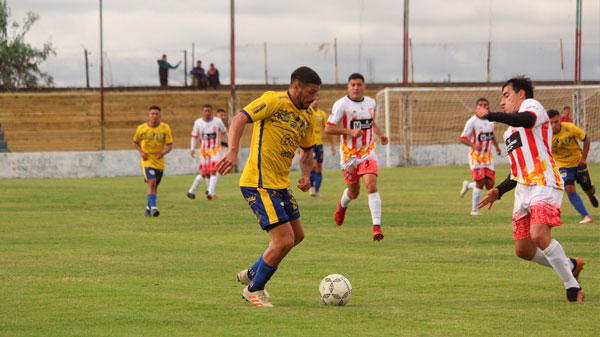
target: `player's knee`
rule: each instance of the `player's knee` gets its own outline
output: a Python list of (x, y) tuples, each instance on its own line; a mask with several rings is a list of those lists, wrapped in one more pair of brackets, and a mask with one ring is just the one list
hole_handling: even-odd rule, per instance
[(294, 239), (294, 246), (298, 245), (299, 244), (304, 240), (305, 236), (303, 232), (301, 233), (296, 233)]
[(351, 190), (349, 189), (347, 193), (348, 197), (351, 199), (355, 199), (359, 196), (360, 192), (360, 190), (355, 190), (357, 191)]
[(515, 248), (515, 254), (520, 258), (531, 261), (534, 257), (535, 255), (535, 251), (532, 255), (529, 249), (517, 248)]

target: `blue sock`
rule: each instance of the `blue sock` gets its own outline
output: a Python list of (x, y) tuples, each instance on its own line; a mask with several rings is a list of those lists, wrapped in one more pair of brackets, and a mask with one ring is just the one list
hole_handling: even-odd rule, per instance
[(316, 173), (315, 174), (315, 189), (317, 193), (320, 189), (322, 180), (322, 173), (320, 172)]
[(264, 254), (264, 252), (263, 252), (258, 259), (248, 270), (248, 277), (252, 280), (253, 280), (256, 274), (257, 270), (258, 270)]
[(589, 214), (586, 209), (580, 196), (575, 192), (567, 195), (570, 201), (576, 210), (580, 213), (582, 217), (589, 216)]
[(313, 187), (315, 186), (315, 176), (316, 172), (315, 171), (311, 171), (310, 174), (310, 186)]
[(157, 194), (148, 194), (148, 205), (151, 207), (156, 207)]
[(253, 292), (255, 291), (264, 289), (266, 284), (277, 269), (277, 267), (270, 266), (261, 257), (259, 266), (254, 277), (254, 278), (248, 287), (249, 291)]

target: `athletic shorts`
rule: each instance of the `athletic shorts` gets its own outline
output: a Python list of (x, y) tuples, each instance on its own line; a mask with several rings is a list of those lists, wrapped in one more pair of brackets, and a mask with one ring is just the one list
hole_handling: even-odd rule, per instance
[(590, 175), (586, 164), (582, 166), (566, 168), (559, 168), (562, 180), (567, 185), (574, 185), (575, 181), (581, 186), (583, 190), (590, 190), (593, 186)]
[(151, 179), (155, 178), (158, 186), (160, 183), (163, 175), (163, 171), (150, 167), (143, 167), (144, 179), (145, 182), (147, 183), (149, 179)]
[(525, 185), (518, 183), (515, 190), (515, 199), (512, 220), (514, 241), (530, 237), (530, 223), (545, 224), (552, 227), (562, 226), (560, 219), (561, 213), (560, 208), (562, 201), (563, 191), (558, 189), (546, 186), (530, 185)]
[(217, 171), (217, 165), (220, 159), (220, 155), (214, 155), (212, 156), (200, 156), (200, 159), (199, 170), (202, 175), (209, 175), (211, 171)]
[(350, 165), (348, 160), (343, 166), (342, 170), (344, 177), (346, 183), (350, 185), (359, 182), (361, 176), (367, 174), (373, 174), (378, 175), (378, 165), (376, 157), (370, 157), (365, 159), (349, 158), (354, 161)]
[(323, 163), (324, 157), (323, 149), (323, 145), (322, 144), (320, 145), (315, 145), (313, 148), (314, 157), (313, 157), (317, 162), (318, 163)]
[(263, 230), (268, 231), (277, 226), (300, 218), (300, 213), (297, 202), (290, 189), (269, 189), (250, 187), (241, 187), (242, 194), (254, 213), (259, 223)]
[(493, 169), (487, 168), (473, 168), (471, 170), (473, 181), (479, 181), (488, 178), (492, 180), (495, 180), (495, 172)]

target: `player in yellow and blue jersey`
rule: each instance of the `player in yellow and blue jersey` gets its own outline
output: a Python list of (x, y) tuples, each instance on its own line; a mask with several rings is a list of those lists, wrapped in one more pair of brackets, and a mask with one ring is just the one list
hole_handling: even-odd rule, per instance
[[(315, 137), (313, 151), (314, 155), (313, 160), (312, 169), (310, 173), (310, 180), (311, 186), (310, 191), (310, 195), (314, 197), (321, 197), (320, 192), (319, 192), (322, 181), (322, 166), (324, 159), (324, 148), (322, 138), (323, 130), (327, 123), (327, 114), (324, 110), (317, 108), (320, 100), (318, 96), (311, 104), (311, 108), (314, 110), (313, 117), (313, 136)], [(330, 144), (332, 156), (336, 153), (332, 135), (326, 135)]]
[(157, 217), (160, 213), (156, 207), (157, 193), (157, 189), (163, 176), (164, 168), (164, 156), (172, 150), (173, 144), (172, 136), (170, 128), (166, 123), (161, 122), (161, 109), (157, 106), (150, 106), (148, 115), (149, 121), (138, 126), (135, 135), (133, 139), (135, 147), (141, 155), (141, 163), (145, 180), (148, 185), (148, 189), (147, 204), (145, 214), (147, 216), (153, 216)]
[(287, 253), (305, 238), (300, 218), (299, 208), (290, 188), (289, 172), (295, 152), (299, 145), (302, 149), (299, 162), (301, 173), (298, 186), (304, 193), (310, 189), (309, 174), (310, 170), (311, 154), (309, 150), (313, 147), (312, 112), (310, 105), (316, 97), (321, 85), (321, 79), (315, 71), (307, 67), (300, 67), (292, 73), (288, 91), (278, 92), (268, 91), (248, 105), (232, 119), (229, 131), (229, 150), (218, 164), (219, 172), (223, 175), (228, 174), (236, 163), (241, 135), (247, 123), (254, 123), (249, 157), (240, 179), (240, 185), (243, 196), (249, 204), (263, 230), (269, 234), (271, 240), (265, 251), (251, 267), (238, 273), (238, 280), (246, 286), (242, 293), (243, 298), (257, 306), (266, 307), (272, 306), (269, 295), (264, 288), (267, 283)]
[[(595, 195), (595, 187), (592, 183), (586, 163), (591, 141), (584, 131), (573, 124), (568, 122), (561, 122), (561, 118), (557, 110), (549, 110), (548, 115), (550, 119), (553, 134), (552, 141), (552, 153), (559, 168), (561, 176), (565, 186), (565, 191), (571, 203), (583, 218), (579, 223), (591, 223), (593, 220), (586, 208), (582, 200), (576, 192), (575, 183), (576, 181), (586, 193), (592, 205), (597, 208), (599, 203)], [(583, 141), (583, 151), (580, 147), (578, 141)]]

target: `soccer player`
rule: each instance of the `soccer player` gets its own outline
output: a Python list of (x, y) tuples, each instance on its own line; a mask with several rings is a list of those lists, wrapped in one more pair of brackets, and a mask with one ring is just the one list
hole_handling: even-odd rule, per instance
[(568, 302), (583, 302), (584, 293), (577, 279), (585, 263), (579, 258), (571, 259), (567, 258), (561, 244), (550, 236), (552, 228), (561, 225), (560, 216), (560, 208), (563, 196), (562, 183), (557, 165), (551, 153), (552, 131), (547, 113), (539, 101), (533, 99), (533, 82), (523, 75), (509, 79), (503, 86), (501, 103), (504, 113), (493, 113), (482, 107), (477, 107), (476, 113), (478, 117), (507, 124), (511, 127), (504, 133), (504, 141), (506, 145), (511, 167), (511, 173), (502, 183), (490, 190), (484, 199), (479, 203), (479, 207), (490, 204), (489, 208), (506, 192), (516, 187), (512, 222), (516, 256), (552, 268), (556, 271), (565, 285)]
[(202, 118), (198, 118), (194, 124), (191, 136), (190, 151), (192, 157), (195, 157), (195, 151), (198, 139), (200, 140), (199, 145), (200, 164), (199, 169), (200, 173), (196, 177), (192, 185), (187, 193), (187, 197), (191, 199), (195, 199), (195, 191), (201, 183), (204, 178), (207, 181), (208, 189), (206, 196), (209, 201), (216, 197), (216, 186), (220, 177), (217, 172), (217, 164), (220, 159), (221, 135), (227, 136), (227, 131), (221, 119), (212, 116), (212, 106), (209, 104), (204, 104), (202, 112)]
[[(471, 148), (468, 154), (469, 161), (473, 182), (464, 181), (460, 195), (462, 199), (468, 190), (473, 188), (471, 215), (481, 215), (478, 211), (477, 206), (481, 198), (483, 187), (489, 190), (493, 188), (495, 177), (494, 165), (492, 155), (492, 144), (496, 149), (497, 154), (500, 155), (501, 151), (496, 141), (494, 133), (494, 123), (473, 115), (466, 123), (463, 131), (460, 137), (460, 141)], [(485, 109), (489, 110), (489, 101), (485, 98), (479, 98), (476, 103), (476, 107), (480, 106)]]
[[(315, 138), (315, 145), (313, 148), (314, 155), (313, 160), (312, 169), (310, 173), (310, 180), (311, 186), (310, 191), (310, 195), (314, 197), (320, 197), (321, 195), (319, 191), (322, 181), (322, 168), (324, 156), (323, 150), (322, 131), (327, 123), (327, 113), (321, 109), (317, 108), (320, 100), (318, 96), (311, 104), (314, 113), (313, 116), (314, 130), (313, 134)], [(326, 135), (329, 141), (332, 155), (335, 155), (335, 147), (332, 135)]]
[[(584, 131), (571, 123), (565, 122), (561, 122), (559, 114), (557, 110), (549, 110), (548, 115), (550, 119), (553, 134), (552, 147), (552, 153), (558, 165), (565, 187), (565, 191), (571, 203), (583, 218), (579, 223), (591, 223), (593, 220), (576, 191), (575, 185), (575, 181), (579, 184), (586, 193), (592, 205), (597, 208), (599, 203), (595, 195), (595, 187), (592, 183), (586, 163), (591, 141)], [(583, 142), (583, 150), (579, 147), (578, 140)]]
[(150, 106), (148, 115), (149, 121), (138, 126), (135, 135), (133, 139), (134, 145), (141, 157), (141, 163), (143, 170), (145, 180), (148, 186), (147, 204), (145, 212), (145, 216), (152, 216), (156, 217), (160, 215), (157, 205), (157, 188), (161, 181), (164, 170), (164, 156), (172, 150), (173, 145), (172, 134), (169, 126), (165, 123), (161, 122), (161, 109), (157, 106)]
[(297, 146), (303, 147), (299, 161), (301, 172), (298, 188), (305, 192), (311, 187), (309, 178), (311, 155), (309, 150), (313, 147), (312, 112), (310, 105), (320, 91), (321, 79), (315, 71), (307, 67), (300, 67), (292, 72), (290, 85), (287, 92), (276, 92), (268, 91), (248, 105), (231, 120), (229, 150), (223, 157), (219, 164), (219, 172), (224, 175), (229, 173), (236, 163), (241, 135), (247, 123), (254, 123), (249, 157), (240, 179), (240, 185), (242, 193), (255, 215), (260, 225), (269, 235), (271, 240), (267, 248), (251, 267), (238, 273), (237, 278), (245, 287), (242, 293), (243, 298), (257, 306), (266, 307), (272, 306), (269, 295), (264, 288), (267, 283), (289, 251), (304, 239), (304, 233), (300, 218), (298, 205), (290, 189), (289, 171)]
[(384, 238), (381, 228), (381, 199), (377, 189), (377, 182), (378, 168), (375, 141), (375, 135), (379, 136), (383, 145), (388, 144), (388, 138), (381, 133), (374, 120), (375, 102), (372, 98), (363, 95), (366, 88), (364, 78), (360, 73), (354, 73), (349, 76), (347, 87), (348, 95), (335, 102), (325, 128), (325, 134), (340, 135), (340, 144), (341, 166), (347, 187), (344, 191), (336, 209), (334, 220), (339, 227), (343, 224), (347, 208), (351, 201), (358, 197), (360, 190), (360, 177), (364, 181), (368, 195), (368, 202), (373, 224), (373, 240), (379, 241)]

